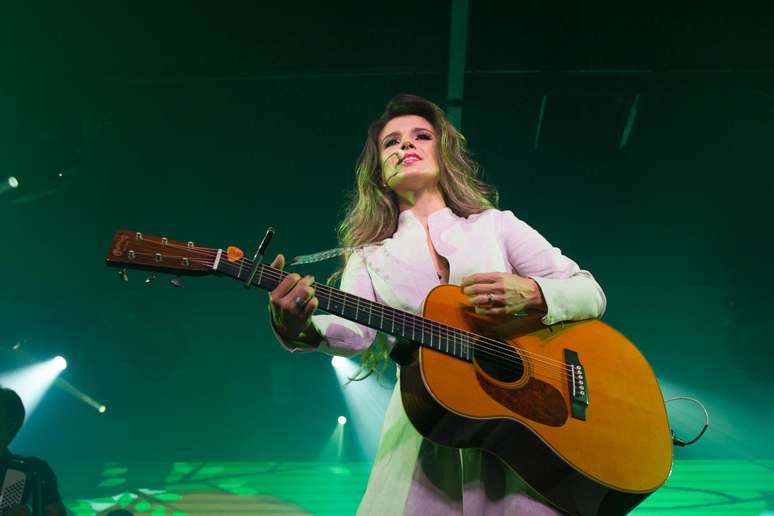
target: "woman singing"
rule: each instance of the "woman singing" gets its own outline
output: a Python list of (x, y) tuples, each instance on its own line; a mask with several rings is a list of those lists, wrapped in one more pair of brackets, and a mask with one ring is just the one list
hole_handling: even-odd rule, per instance
[[(497, 192), (479, 178), (479, 167), (468, 155), (465, 140), (436, 105), (418, 96), (402, 95), (390, 100), (382, 116), (372, 123), (356, 167), (355, 192), (338, 232), (341, 246), (347, 248), (340, 289), (355, 295), (416, 314), (422, 314), (422, 303), (430, 290), (442, 283), (459, 284), (479, 313), (513, 315), (525, 309), (541, 310), (543, 324), (600, 317), (606, 306), (605, 296), (593, 277), (511, 212), (496, 209)], [(397, 384), (386, 413), (377, 455), (358, 514), (370, 515), (501, 514), (559, 514), (513, 471), (494, 456), (477, 449), (457, 449), (440, 446), (423, 438), (406, 418)], [(273, 329), (285, 347), (292, 351), (316, 350), (347, 357), (362, 352), (365, 368), (372, 369), (390, 352), (387, 345), (373, 345), (376, 331), (332, 315), (312, 315), (318, 305), (311, 277), (291, 273), (269, 294)], [(282, 269), (285, 259), (279, 254), (271, 265)]]

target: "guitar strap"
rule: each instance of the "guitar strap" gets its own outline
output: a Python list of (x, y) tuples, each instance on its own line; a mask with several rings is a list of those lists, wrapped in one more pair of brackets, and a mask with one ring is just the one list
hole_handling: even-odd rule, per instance
[[(290, 266), (294, 265), (314, 263), (330, 259), (342, 255), (342, 254), (355, 252), (369, 246), (382, 245), (383, 241), (359, 246), (336, 248), (318, 252), (294, 257), (289, 263)], [(404, 366), (411, 364), (416, 359), (416, 353), (419, 348), (419, 344), (407, 339), (396, 339), (390, 354), (390, 358), (399, 365)], [(366, 265), (366, 269), (373, 286), (373, 279)], [(364, 257), (364, 263), (367, 258)]]
[(323, 261), (345, 254), (354, 252), (370, 246), (379, 246), (383, 244), (383, 242), (378, 242), (349, 247), (340, 247), (309, 254), (296, 256), (291, 259), (288, 266), (313, 263)]

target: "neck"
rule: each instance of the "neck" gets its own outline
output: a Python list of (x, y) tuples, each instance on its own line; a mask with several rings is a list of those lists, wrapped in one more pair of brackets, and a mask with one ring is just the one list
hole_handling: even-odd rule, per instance
[(397, 192), (399, 200), (399, 206), (400, 212), (407, 210), (411, 210), (414, 215), (425, 225), (429, 215), (447, 206), (446, 205), (443, 196), (437, 186), (433, 187), (416, 191), (402, 192)]

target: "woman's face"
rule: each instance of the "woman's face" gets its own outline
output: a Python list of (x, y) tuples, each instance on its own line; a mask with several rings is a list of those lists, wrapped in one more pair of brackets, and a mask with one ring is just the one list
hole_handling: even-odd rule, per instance
[(431, 123), (423, 117), (415, 115), (402, 115), (389, 120), (379, 134), (377, 143), (380, 149), (380, 161), (382, 165), (382, 181), (395, 191), (414, 191), (437, 185), (439, 173), (437, 142), (435, 131)]

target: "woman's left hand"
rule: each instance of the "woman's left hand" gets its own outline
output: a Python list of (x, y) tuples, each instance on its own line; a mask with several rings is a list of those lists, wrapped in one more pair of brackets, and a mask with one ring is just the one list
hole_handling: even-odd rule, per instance
[(526, 309), (547, 310), (539, 285), (532, 279), (508, 273), (478, 273), (463, 278), (462, 283), (463, 292), (467, 295), (470, 303), (474, 305), (477, 313), (489, 315), (504, 314), (514, 314)]

